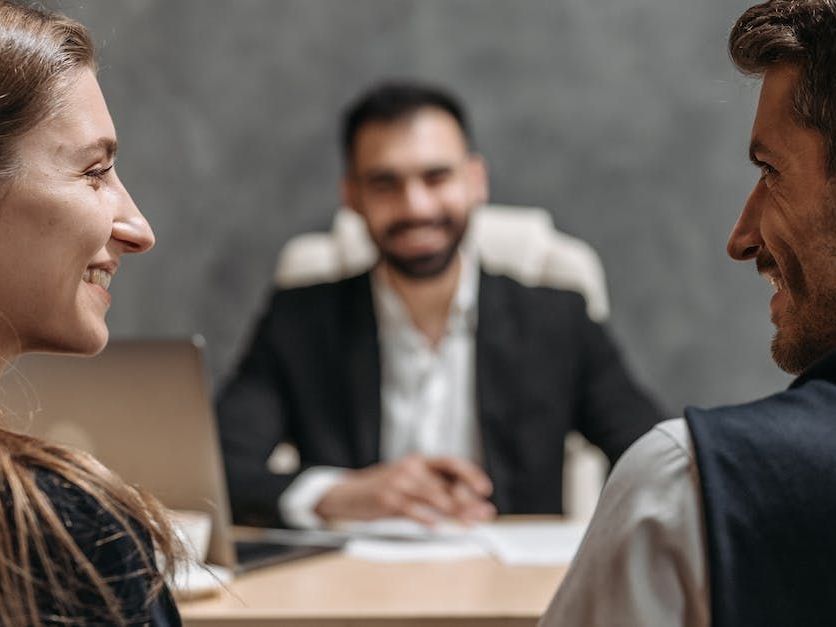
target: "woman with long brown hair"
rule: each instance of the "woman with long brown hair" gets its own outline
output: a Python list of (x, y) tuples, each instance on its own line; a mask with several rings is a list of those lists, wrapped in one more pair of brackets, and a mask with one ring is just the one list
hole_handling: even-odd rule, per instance
[[(124, 254), (147, 251), (155, 243), (152, 231), (115, 174), (116, 133), (96, 79), (93, 45), (85, 27), (65, 17), (0, 0), (0, 371), (9, 368), (20, 353), (35, 351), (94, 354), (103, 349), (108, 337), (105, 315), (111, 300), (108, 287)], [(0, 625), (180, 625), (178, 614), (154, 561), (154, 545), (171, 565), (174, 539), (162, 508), (152, 497), (122, 482), (89, 455), (0, 429)]]

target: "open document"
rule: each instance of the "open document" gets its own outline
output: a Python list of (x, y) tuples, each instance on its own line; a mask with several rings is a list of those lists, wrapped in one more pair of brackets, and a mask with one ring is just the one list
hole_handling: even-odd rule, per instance
[(355, 557), (373, 561), (404, 562), (456, 560), (478, 557), (492, 556), (508, 565), (553, 565), (568, 564), (578, 549), (586, 529), (586, 523), (543, 520), (502, 521), (468, 527), (452, 524), (443, 524), (431, 529), (399, 518), (365, 523), (353, 523), (340, 529), (353, 536), (345, 546), (346, 552)]

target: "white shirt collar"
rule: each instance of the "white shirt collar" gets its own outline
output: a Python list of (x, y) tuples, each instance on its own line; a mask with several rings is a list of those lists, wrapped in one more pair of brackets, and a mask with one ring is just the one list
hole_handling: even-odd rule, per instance
[[(371, 282), (374, 305), (380, 334), (405, 340), (410, 342), (424, 339), (413, 323), (405, 306), (400, 297), (387, 281), (385, 268), (379, 266), (371, 272)], [(478, 310), (479, 265), (476, 252), (465, 242), (458, 252), (461, 262), (458, 287), (450, 308), (447, 333), (462, 332), (475, 332)]]

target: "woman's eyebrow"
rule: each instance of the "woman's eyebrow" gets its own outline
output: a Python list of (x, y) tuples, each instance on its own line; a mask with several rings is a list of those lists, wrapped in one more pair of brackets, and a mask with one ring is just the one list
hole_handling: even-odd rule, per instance
[(81, 159), (87, 158), (91, 159), (104, 152), (108, 159), (112, 158), (117, 151), (117, 141), (113, 138), (103, 137), (95, 141), (73, 151), (73, 155)]

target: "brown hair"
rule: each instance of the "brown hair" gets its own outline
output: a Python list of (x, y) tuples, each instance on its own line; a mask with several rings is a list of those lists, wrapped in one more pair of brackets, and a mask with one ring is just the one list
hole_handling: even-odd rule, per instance
[[(118, 525), (117, 535), (130, 539), (143, 566), (141, 573), (131, 573), (130, 577), (146, 577), (152, 599), (163, 588), (163, 579), (154, 564), (154, 557), (143, 538), (149, 536), (164, 557), (167, 568), (171, 569), (179, 549), (163, 507), (149, 494), (126, 484), (89, 455), (0, 428), (0, 625), (41, 625), (45, 592), (50, 612), (60, 607), (60, 616), (50, 615), (49, 621), (75, 624), (74, 618), (92, 610), (110, 624), (125, 624), (130, 617), (123, 616), (120, 600), (113, 591), (114, 579), (102, 577), (70, 532), (37, 478), (45, 471), (65, 482), (65, 486), (92, 498)], [(0, 0), (0, 183), (16, 174), (16, 150), (19, 139), (61, 107), (61, 96), (74, 72), (86, 68), (95, 69), (93, 42), (84, 26), (63, 16), (11, 2)], [(81, 599), (92, 597), (105, 607), (87, 608)]]
[(6, 1), (0, 1), (0, 62), (2, 66), (0, 73), (0, 177), (7, 177), (16, 171), (15, 144), (18, 139), (60, 107), (60, 96), (64, 82), (72, 71), (87, 67), (95, 69), (94, 47), (88, 32), (83, 25), (65, 17)]
[(823, 136), (827, 152), (827, 171), (829, 176), (836, 174), (836, 0), (772, 0), (749, 8), (736, 22), (729, 37), (729, 54), (735, 65), (744, 73), (759, 76), (772, 66), (787, 63), (800, 67), (801, 73), (794, 95), (794, 111), (798, 122), (801, 126), (817, 130)]

